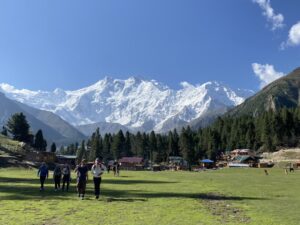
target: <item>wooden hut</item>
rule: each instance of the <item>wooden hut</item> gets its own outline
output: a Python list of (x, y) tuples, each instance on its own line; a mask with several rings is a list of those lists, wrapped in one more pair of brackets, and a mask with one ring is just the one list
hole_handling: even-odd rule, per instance
[(145, 162), (143, 158), (139, 157), (123, 157), (118, 161), (120, 164), (120, 168), (126, 170), (143, 170), (145, 165)]

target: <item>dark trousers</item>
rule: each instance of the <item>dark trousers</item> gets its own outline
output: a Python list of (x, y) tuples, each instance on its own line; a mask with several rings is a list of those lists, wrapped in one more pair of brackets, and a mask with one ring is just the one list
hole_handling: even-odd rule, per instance
[(95, 196), (99, 197), (100, 193), (100, 187), (101, 181), (101, 177), (97, 178), (98, 177), (94, 177), (93, 180), (94, 182)]
[(87, 183), (86, 179), (82, 180), (84, 179), (78, 179), (77, 182), (77, 188), (79, 196), (81, 193), (84, 197), (85, 193), (86, 187), (86, 181)]
[(69, 189), (70, 179), (70, 175), (64, 175), (63, 177), (63, 181), (62, 190), (65, 190), (65, 185), (66, 187), (67, 192)]
[(54, 179), (55, 185), (55, 189), (56, 189), (60, 188), (61, 178), (61, 176), (55, 176)]
[(44, 185), (46, 178), (46, 176), (40, 176), (40, 179), (41, 189), (44, 189)]

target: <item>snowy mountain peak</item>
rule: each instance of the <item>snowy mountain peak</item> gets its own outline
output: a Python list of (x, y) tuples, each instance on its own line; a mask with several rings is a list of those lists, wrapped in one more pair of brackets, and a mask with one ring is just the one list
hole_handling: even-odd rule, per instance
[(165, 85), (154, 80), (148, 80), (133, 76), (125, 80), (117, 79), (108, 76), (103, 79), (90, 86), (78, 90), (70, 91), (66, 91), (57, 88), (53, 92), (41, 91), (32, 91), (24, 89), (19, 90), (12, 86), (7, 84), (0, 84), (0, 91), (4, 93), (10, 98), (40, 109), (47, 110), (55, 113), (73, 125), (82, 125), (100, 122), (113, 123), (117, 123), (132, 129), (138, 129), (148, 131), (153, 130), (160, 131), (165, 125), (171, 121), (189, 122), (213, 111), (224, 111), (224, 108), (235, 106), (241, 103), (253, 93), (247, 90), (240, 90), (234, 91), (228, 87), (215, 81), (207, 82), (203, 84), (195, 85), (185, 82), (181, 83), (182, 88), (178, 90), (172, 89)]

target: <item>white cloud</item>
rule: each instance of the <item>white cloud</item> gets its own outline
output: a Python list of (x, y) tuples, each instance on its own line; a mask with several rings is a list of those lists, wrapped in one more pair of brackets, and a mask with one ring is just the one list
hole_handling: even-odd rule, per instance
[(262, 88), (268, 84), (281, 77), (285, 75), (284, 73), (275, 71), (274, 66), (272, 65), (266, 64), (264, 65), (256, 63), (253, 63), (252, 66), (253, 71), (255, 74), (260, 80), (260, 88)]
[(270, 0), (253, 0), (253, 2), (258, 4), (263, 11), (263, 15), (268, 19), (266, 20), (272, 24), (272, 26), (271, 30), (275, 30), (283, 27), (284, 25), (284, 17), (283, 15), (279, 13), (280, 14), (275, 14), (274, 10), (271, 6)]
[(284, 49), (289, 46), (296, 46), (300, 45), (300, 20), (299, 22), (295, 24), (290, 28), (289, 32), (288, 39), (287, 41), (282, 43), (281, 45), (281, 49)]

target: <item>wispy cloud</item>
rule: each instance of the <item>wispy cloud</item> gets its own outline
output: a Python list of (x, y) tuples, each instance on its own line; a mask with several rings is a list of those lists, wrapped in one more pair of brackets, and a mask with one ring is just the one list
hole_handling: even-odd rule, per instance
[(284, 42), (281, 44), (281, 48), (282, 50), (289, 46), (300, 46), (300, 20), (299, 22), (295, 24), (291, 27), (289, 31), (288, 40)]
[(255, 75), (259, 78), (260, 82), (260, 88), (262, 88), (266, 86), (268, 84), (281, 77), (285, 75), (284, 73), (280, 72), (278, 72), (275, 70), (273, 65), (266, 64), (264, 65), (256, 63), (253, 63), (252, 66), (253, 71)]
[(263, 11), (263, 15), (266, 17), (268, 22), (272, 24), (271, 30), (275, 31), (274, 30), (282, 28), (284, 25), (284, 17), (283, 15), (279, 13), (277, 14), (275, 13), (273, 8), (272, 8), (270, 0), (252, 0), (253, 2), (258, 4)]

